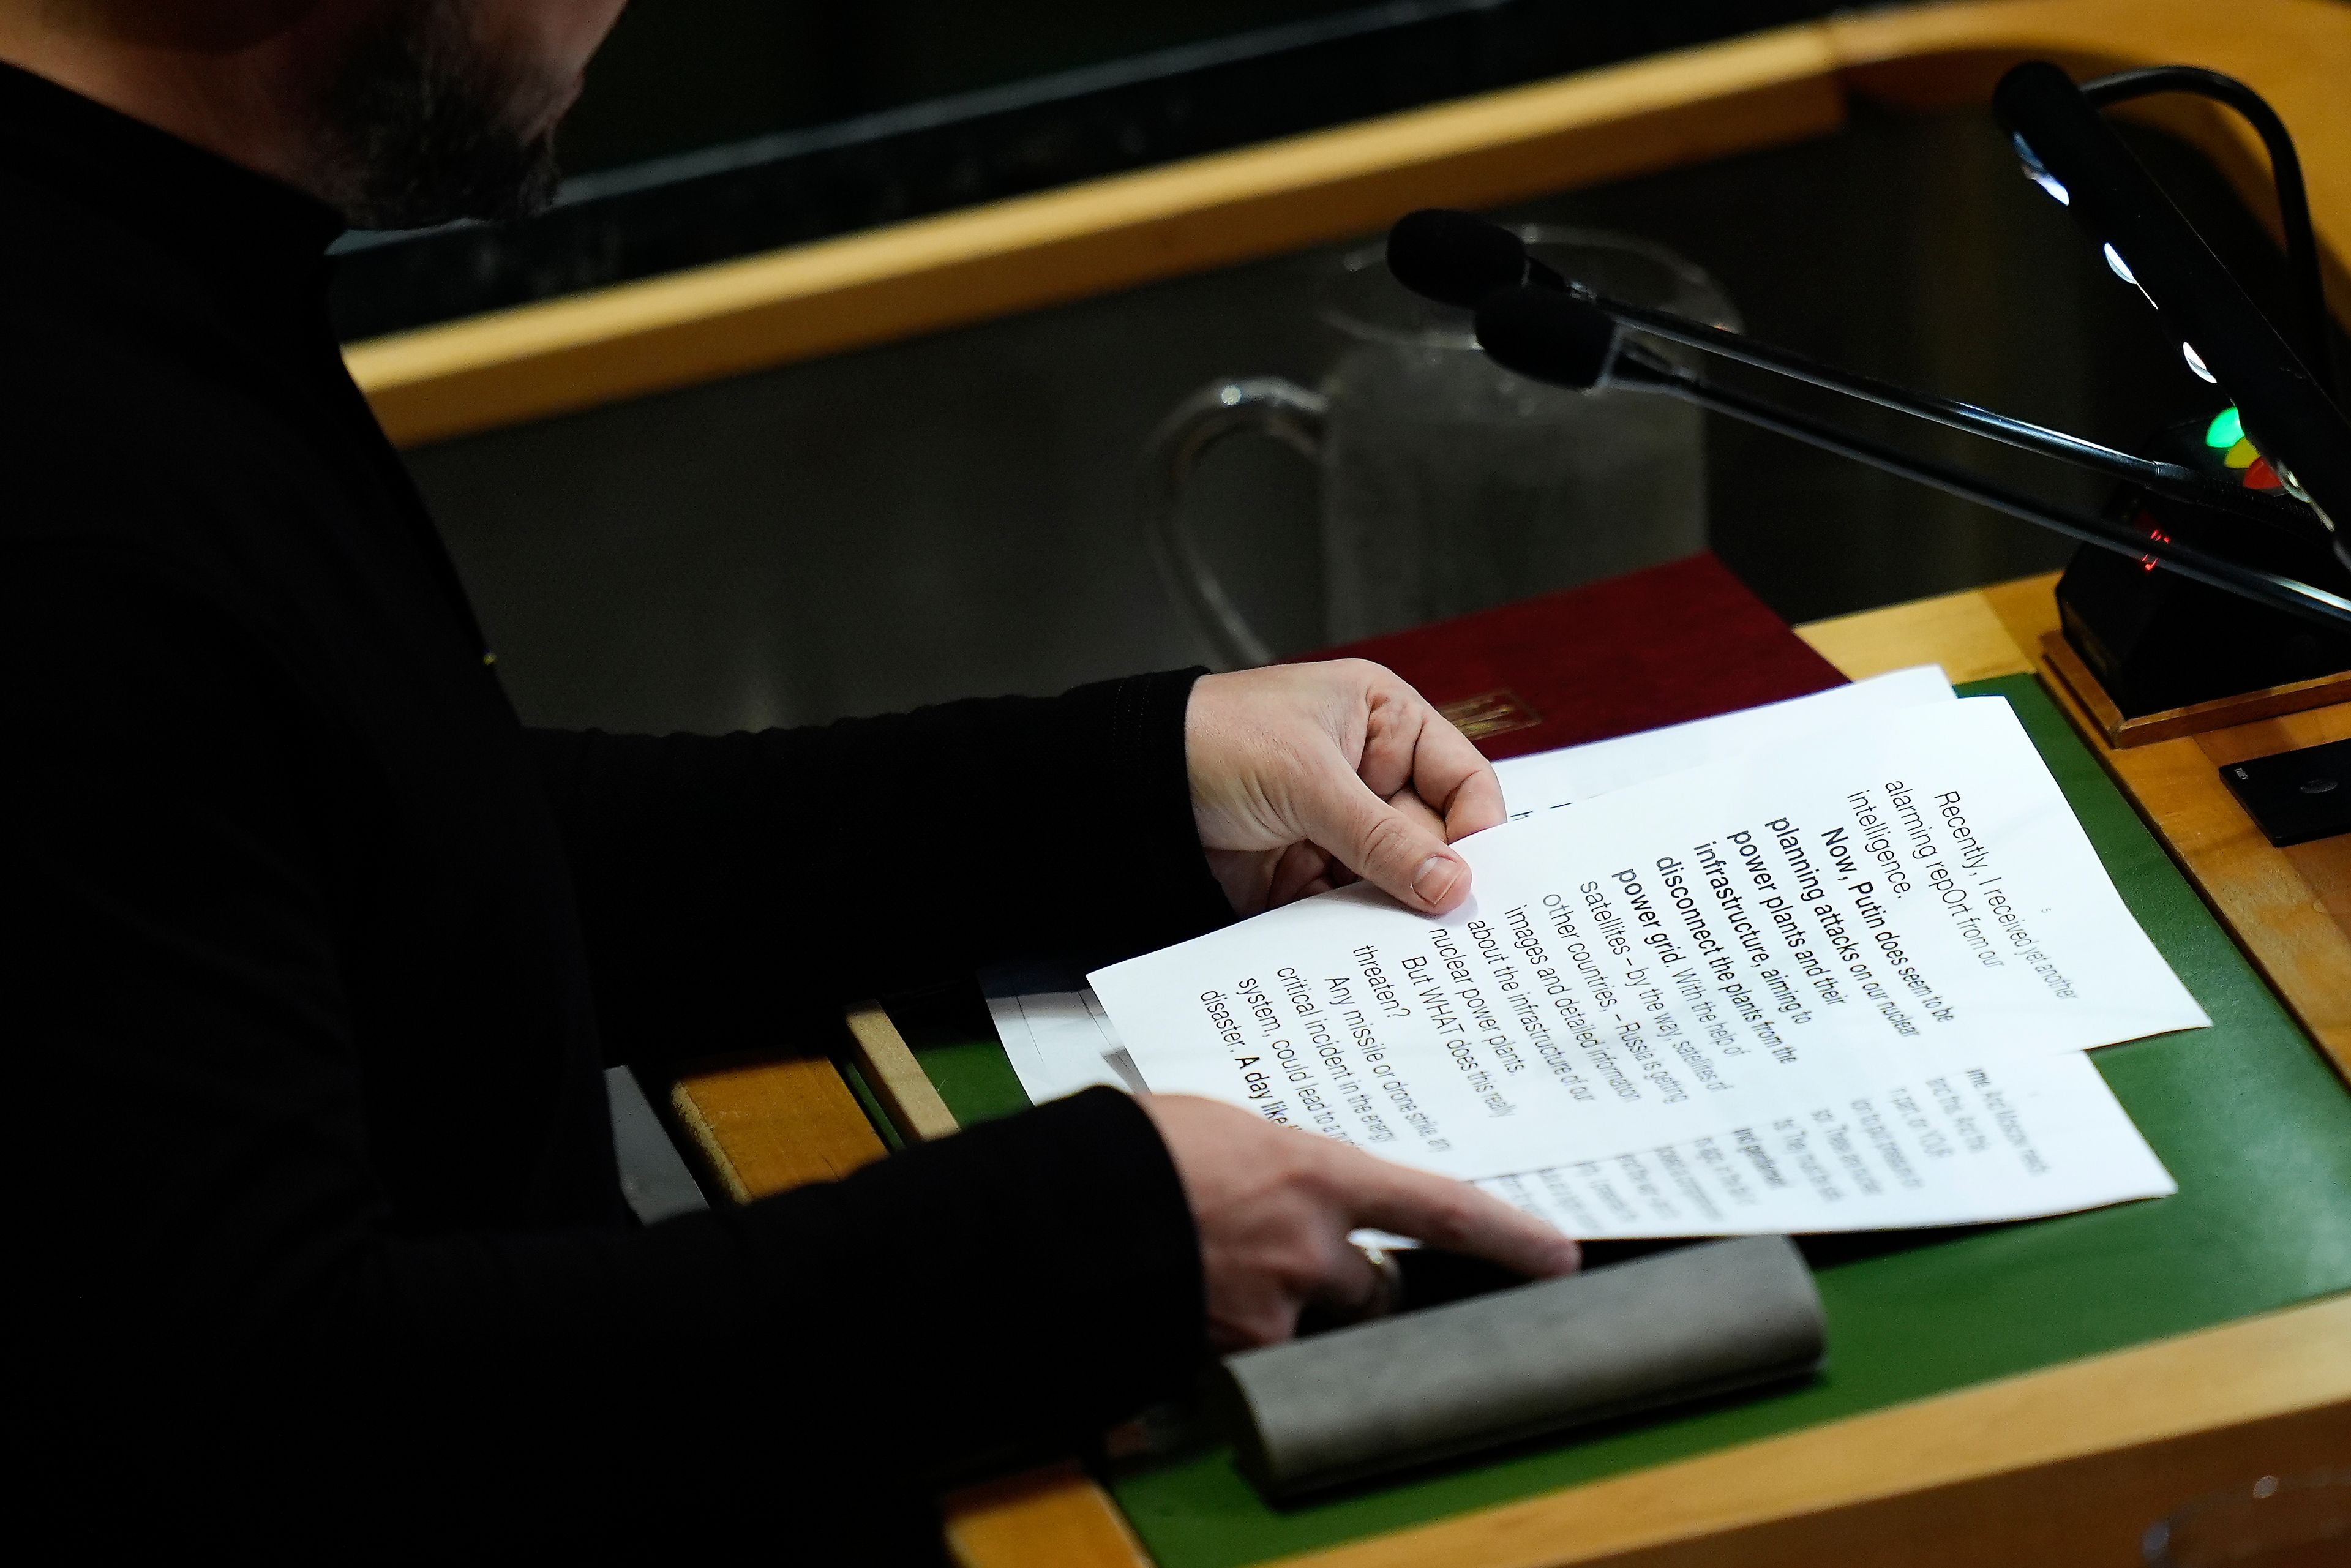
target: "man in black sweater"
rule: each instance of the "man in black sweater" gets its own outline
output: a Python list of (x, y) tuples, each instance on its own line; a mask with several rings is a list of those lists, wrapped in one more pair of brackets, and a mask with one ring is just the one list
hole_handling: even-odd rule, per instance
[(1501, 819), (1492, 771), (1410, 688), (1365, 664), (1151, 676), (801, 731), (661, 739), (522, 727), (428, 516), (343, 368), (324, 312), (325, 247), (347, 221), (384, 226), (526, 211), (550, 187), (549, 137), (621, 0), (8, 0), (0, 6), (0, 313), (5, 313), (0, 611), (15, 1141), (45, 1166), (17, 1290), (38, 1321), (18, 1368), (50, 1495), (84, 1536), (204, 1539), (315, 1556), (457, 1554), (482, 1536), (611, 1548), (652, 1531), (702, 1550), (736, 1532), (872, 1559), (935, 1549), (925, 1490), (973, 1458), (1072, 1442), (1185, 1385), (1204, 1350), (1283, 1338), (1304, 1304), (1364, 1299), (1374, 1275), (1344, 1237), (1360, 1225), (1418, 1235), (1539, 1274), (1573, 1267), (1573, 1244), (1485, 1196), (1202, 1101), (1084, 1094), (773, 1200), (638, 1228), (619, 1200), (602, 1067), (824, 1037), (839, 1009), (916, 957), (928, 969), (1049, 953), (1079, 932), (1091, 956), (1144, 949), (1358, 874), (1432, 915), (1467, 896), (1468, 869), (1446, 841)]

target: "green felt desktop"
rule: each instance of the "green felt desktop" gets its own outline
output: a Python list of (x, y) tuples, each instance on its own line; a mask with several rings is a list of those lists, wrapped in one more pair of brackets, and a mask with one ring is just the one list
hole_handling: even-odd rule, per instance
[[(1359, 1538), (1762, 1437), (2351, 1290), (2351, 1096), (2030, 675), (1965, 685), (1962, 695), (2006, 696), (2040, 749), (2129, 907), (2212, 1019), (2214, 1027), (2102, 1049), (2093, 1058), (2180, 1188), (2177, 1196), (2045, 1220), (1977, 1228), (1822, 1239), (1810, 1247), (1829, 1322), (1830, 1363), (1817, 1380), (1774, 1394), (1542, 1442), (1300, 1506), (1272, 1508), (1242, 1479), (1222, 1446), (1136, 1464), (1111, 1477), (1111, 1490), (1162, 1568), (1222, 1568)], [(1025, 1108), (1028, 1100), (994, 1040), (916, 1041), (917, 1056), (958, 1121), (971, 1123)]]

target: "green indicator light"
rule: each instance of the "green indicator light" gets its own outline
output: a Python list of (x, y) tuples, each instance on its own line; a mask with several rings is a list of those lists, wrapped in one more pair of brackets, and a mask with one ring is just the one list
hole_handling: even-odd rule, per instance
[(2237, 408), (2232, 404), (2214, 417), (2208, 427), (2204, 438), (2208, 446), (2218, 449), (2233, 447), (2243, 436), (2241, 415)]

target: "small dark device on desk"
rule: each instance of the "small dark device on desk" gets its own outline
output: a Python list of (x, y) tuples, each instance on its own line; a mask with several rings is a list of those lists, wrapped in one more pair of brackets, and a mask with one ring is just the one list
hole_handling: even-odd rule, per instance
[(2351, 831), (2351, 740), (2341, 740), (2231, 764), (2220, 769), (2224, 781), (2272, 843), (2281, 848)]

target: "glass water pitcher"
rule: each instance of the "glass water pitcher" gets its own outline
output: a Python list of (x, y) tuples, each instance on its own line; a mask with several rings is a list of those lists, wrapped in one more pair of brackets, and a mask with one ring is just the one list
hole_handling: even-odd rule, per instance
[[(1489, 362), (1476, 346), (1468, 312), (1417, 298), (1388, 277), (1381, 246), (1343, 256), (1319, 287), (1318, 313), (1344, 343), (1336, 363), (1316, 388), (1267, 376), (1214, 382), (1179, 405), (1154, 435), (1145, 455), (1146, 517), (1154, 557), (1166, 589), (1221, 668), (1267, 664), (1275, 654), (1229, 595), (1187, 523), (1181, 495), (1203, 455), (1225, 438), (1248, 431), (1279, 439), (1319, 465), (1326, 640), (1344, 643), (1677, 559), (1705, 547), (1706, 476), (1701, 411), (1667, 394), (1607, 387), (1579, 392), (1530, 382)], [(1520, 231), (1545, 263), (1603, 294), (1736, 329), (1733, 308), (1706, 273), (1666, 249), (1634, 237), (1597, 231), (1531, 226)]]

